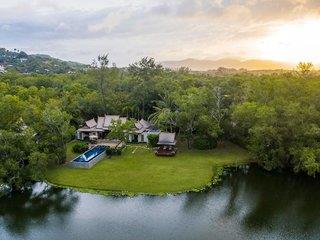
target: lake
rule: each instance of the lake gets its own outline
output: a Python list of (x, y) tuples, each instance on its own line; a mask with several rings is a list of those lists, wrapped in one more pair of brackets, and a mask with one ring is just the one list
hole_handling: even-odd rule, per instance
[(42, 183), (35, 184), (32, 190), (21, 194), (15, 194), (0, 198), (0, 240), (23, 239), (41, 240), (45, 239), (56, 240), (70, 239), (85, 240), (92, 239), (96, 240), (141, 239), (213, 239), (217, 240), (242, 239), (320, 239), (320, 180), (288, 173), (267, 172), (255, 166), (236, 168), (227, 170), (221, 182), (208, 192), (183, 194), (175, 196), (152, 197), (148, 196), (128, 197), (111, 197), (82, 193), (67, 189), (54, 188)]

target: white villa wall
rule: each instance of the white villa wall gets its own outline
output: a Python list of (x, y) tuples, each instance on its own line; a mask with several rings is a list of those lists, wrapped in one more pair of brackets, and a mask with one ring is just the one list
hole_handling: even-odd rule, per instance
[[(158, 134), (161, 132), (144, 132), (140, 134), (138, 134), (138, 143), (146, 143), (150, 142), (148, 140), (148, 135), (153, 134)], [(128, 136), (128, 140), (129, 142), (133, 142), (134, 140), (134, 134), (129, 134)]]
[(98, 137), (98, 132), (85, 132), (77, 131), (76, 134), (76, 139), (81, 140), (83, 140), (87, 137), (94, 136)]
[(89, 134), (87, 133), (82, 132), (78, 131), (77, 130), (76, 136), (77, 140), (84, 140), (84, 138), (89, 136)]
[[(161, 132), (144, 132), (140, 134), (138, 134), (138, 143), (148, 143), (148, 135), (153, 134), (158, 134)], [(90, 135), (98, 136), (98, 133), (94, 132), (89, 132), (91, 133), (77, 131), (76, 134), (76, 139), (80, 140), (84, 140), (87, 137), (92, 136)], [(134, 140), (134, 134), (128, 134), (128, 142), (133, 142)]]
[(142, 143), (146, 142), (145, 135), (144, 133), (140, 134), (138, 136), (138, 142), (140, 143)]

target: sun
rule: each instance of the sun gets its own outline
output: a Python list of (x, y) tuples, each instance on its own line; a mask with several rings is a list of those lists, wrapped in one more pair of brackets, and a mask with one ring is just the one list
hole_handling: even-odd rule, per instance
[(295, 21), (274, 27), (271, 31), (271, 34), (257, 41), (257, 49), (263, 59), (269, 59), (279, 61), (283, 61), (287, 62), (296, 63), (302, 61), (306, 61), (315, 63), (320, 64), (320, 19), (305, 19), (301, 20)]

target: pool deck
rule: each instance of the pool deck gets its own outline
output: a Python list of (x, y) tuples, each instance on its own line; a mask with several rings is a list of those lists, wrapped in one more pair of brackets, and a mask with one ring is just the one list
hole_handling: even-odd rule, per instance
[(96, 142), (98, 143), (90, 143), (89, 145), (89, 149), (90, 149), (96, 146), (104, 146), (109, 147), (114, 149), (118, 148), (122, 148), (125, 144), (123, 141), (115, 140), (108, 140), (104, 139), (100, 139)]

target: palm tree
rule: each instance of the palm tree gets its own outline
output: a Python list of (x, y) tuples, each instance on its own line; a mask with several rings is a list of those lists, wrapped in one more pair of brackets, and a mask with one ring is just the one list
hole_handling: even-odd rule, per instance
[(171, 133), (176, 125), (177, 109), (177, 108), (173, 100), (169, 95), (165, 94), (162, 98), (163, 99), (156, 102), (156, 106), (154, 106), (154, 113), (153, 113), (149, 116), (149, 120), (156, 125), (165, 129), (166, 131), (169, 127)]

